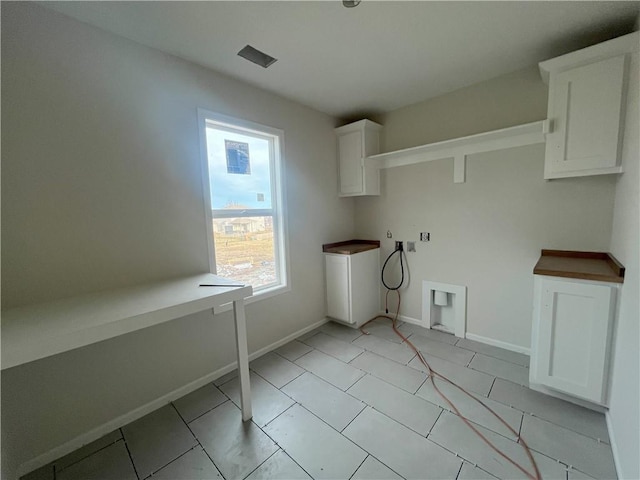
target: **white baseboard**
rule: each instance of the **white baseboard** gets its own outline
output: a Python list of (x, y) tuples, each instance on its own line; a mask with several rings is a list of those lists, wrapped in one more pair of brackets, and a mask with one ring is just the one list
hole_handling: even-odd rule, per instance
[(587, 400), (582, 399), (547, 387), (541, 384), (530, 381), (529, 382), (529, 388), (552, 397), (558, 398), (565, 401), (603, 414), (607, 412), (608, 408), (606, 405), (600, 405)]
[[(237, 362), (233, 362), (162, 396), (152, 401), (103, 424), (91, 430), (20, 465), (17, 470), (17, 478), (48, 464), (94, 441), (115, 430), (135, 421), (177, 399), (192, 392), (237, 368)], [(250, 354), (249, 361), (253, 360), (265, 354), (326, 323), (329, 319), (325, 318), (322, 320), (314, 323)]]
[[(402, 315), (399, 315), (398, 318), (400, 321), (428, 328), (423, 324), (422, 320)], [(380, 315), (388, 316), (393, 318), (395, 314), (392, 311), (388, 314), (381, 310), (379, 314)]]
[(615, 470), (616, 468), (617, 478), (632, 478), (630, 477), (625, 477), (624, 473), (621, 468), (621, 466), (618, 449), (617, 450), (616, 438), (613, 431), (612, 422), (609, 410), (605, 411), (605, 418), (609, 437), (609, 441), (613, 455)]
[[(525, 347), (485, 337), (467, 332), (465, 334), (465, 338), (489, 345), (498, 347), (519, 353), (530, 355), (530, 349)], [(420, 326), (425, 328), (429, 328), (422, 320), (402, 315), (398, 315), (398, 319), (404, 322)], [(393, 317), (393, 314), (385, 314), (383, 310), (379, 315), (388, 315)]]
[(465, 338), (489, 345), (498, 347), (515, 352), (524, 354), (530, 356), (530, 348), (528, 348), (506, 342), (501, 341), (467, 332), (465, 334)]

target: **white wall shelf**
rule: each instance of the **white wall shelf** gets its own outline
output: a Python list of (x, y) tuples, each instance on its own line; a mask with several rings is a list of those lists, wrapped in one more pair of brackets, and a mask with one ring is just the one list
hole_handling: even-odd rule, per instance
[(540, 143), (544, 143), (547, 124), (546, 120), (530, 123), (473, 135), (400, 150), (376, 155), (365, 158), (365, 164), (381, 169), (390, 168), (449, 158), (454, 158), (454, 183), (464, 183), (466, 176), (466, 159), (468, 155)]

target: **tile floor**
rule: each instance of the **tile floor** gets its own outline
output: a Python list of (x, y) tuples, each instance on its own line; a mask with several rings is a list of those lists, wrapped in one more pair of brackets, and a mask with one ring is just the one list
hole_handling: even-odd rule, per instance
[[(369, 329), (370, 335), (331, 322), (250, 363), (254, 421), (241, 423), (237, 377), (235, 371), (200, 389), (32, 473), (24, 479), (169, 479), (176, 480), (217, 479), (459, 479), (524, 478), (523, 473), (494, 453), (454, 414), (437, 394), (422, 365), (408, 347), (392, 335), (388, 320), (379, 320)], [(421, 351), (433, 368), (469, 390), (503, 417), (528, 443), (544, 479), (611, 479), (617, 477), (603, 415), (527, 389), (528, 356), (404, 323), (400, 328)], [(471, 398), (438, 379), (436, 383), (488, 439), (529, 471), (528, 459), (513, 434)]]

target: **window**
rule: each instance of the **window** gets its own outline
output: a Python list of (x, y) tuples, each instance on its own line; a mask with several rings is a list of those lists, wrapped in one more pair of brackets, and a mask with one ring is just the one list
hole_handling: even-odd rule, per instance
[(212, 273), (253, 286), (254, 294), (273, 292), (287, 286), (287, 274), (282, 189), (281, 155), (283, 135), (280, 130), (209, 112), (199, 110), (207, 218), (207, 232), (210, 249), (210, 265)]

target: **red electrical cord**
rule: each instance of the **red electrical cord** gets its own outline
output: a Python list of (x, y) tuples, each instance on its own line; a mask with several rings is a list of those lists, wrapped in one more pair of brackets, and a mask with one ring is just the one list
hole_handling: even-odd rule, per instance
[[(395, 315), (392, 317), (388, 315), (379, 315), (368, 321), (360, 327), (360, 331), (364, 334), (370, 334), (362, 328), (371, 322), (379, 318), (386, 318), (392, 321), (392, 327), (394, 331), (416, 354), (421, 363), (428, 369), (429, 378), (435, 390), (447, 403), (461, 420), (493, 450), (510, 463), (517, 468), (528, 478), (532, 480), (542, 480), (541, 474), (528, 446), (524, 440), (504, 419), (488, 406), (479, 399), (457, 384), (443, 375), (437, 372), (431, 367), (418, 349), (398, 330), (396, 325), (399, 314), (401, 299), (399, 290), (395, 290), (398, 296), (398, 303)], [(464, 417), (453, 403), (437, 386), (433, 377), (437, 377), (445, 381), (454, 386), (481, 405), (494, 416), (512, 433), (518, 438), (520, 443), (525, 451), (534, 469), (534, 476), (523, 467), (508, 456), (494, 445), (465, 417)], [(388, 289), (385, 298), (385, 309), (388, 313), (388, 295), (391, 290)]]

